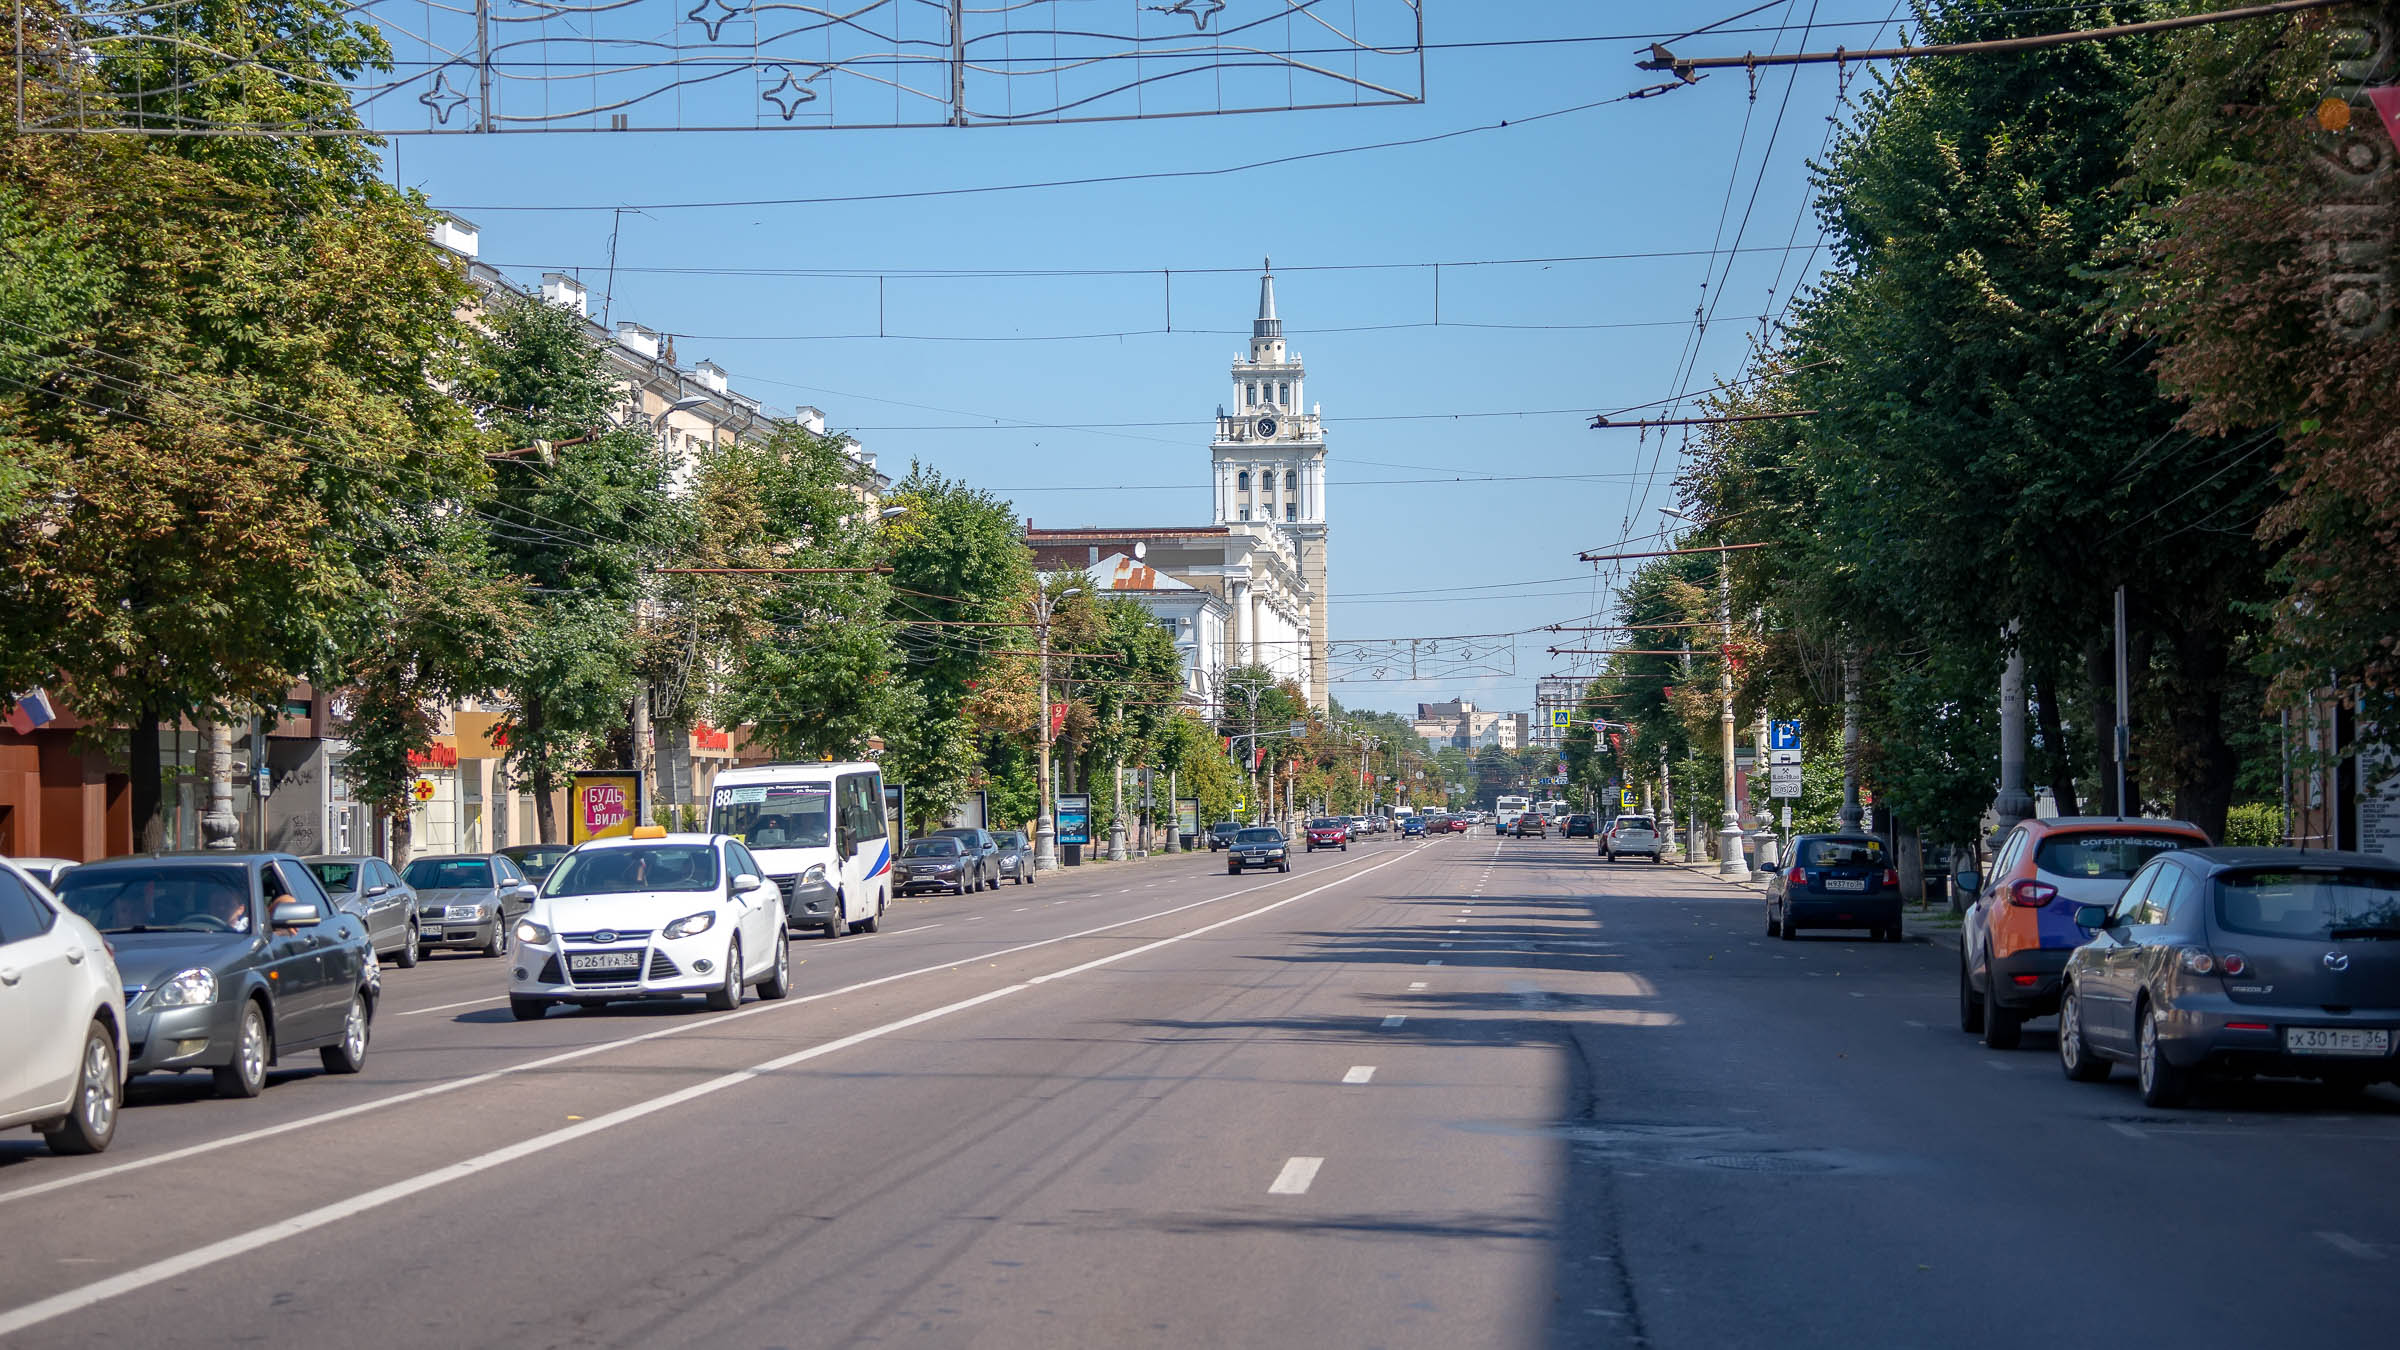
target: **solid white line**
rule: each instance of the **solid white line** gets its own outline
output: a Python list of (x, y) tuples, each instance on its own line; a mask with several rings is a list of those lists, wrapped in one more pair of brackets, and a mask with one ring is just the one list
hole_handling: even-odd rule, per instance
[[(1324, 1160), (1320, 1157), (1295, 1156), (1288, 1160), (1269, 1188), (1269, 1194), (1301, 1195), (1307, 1192)], [(0, 1331), (6, 1331), (5, 1325), (0, 1325)]]
[(2320, 1231), (2315, 1235), (2330, 1245), (2350, 1256), (2364, 1260), (2383, 1260), (2383, 1253), (2374, 1246), (2343, 1233), (2331, 1231)]
[[(1130, 956), (1198, 936), (1311, 896), (1407, 856), (1401, 855), (1281, 901), (1122, 953), (1000, 988), (737, 1070), (386, 1186), (1, 1313), (0, 1337), (341, 1221), (483, 1171), (502, 1166), (816, 1058)], [(835, 992), (762, 1004), (652, 1033), (552, 1057), (553, 1063), (625, 1044), (832, 996)], [(1272, 1188), (1277, 1193), (1305, 1194), (1323, 1158), (1293, 1158)], [(855, 989), (965, 964), (950, 962), (850, 986)], [(321, 1121), (398, 1100), (394, 1098), (312, 1118)], [(1190, 903), (1146, 917), (1153, 918), (1221, 900), (1232, 895)], [(0, 1196), (0, 1202), (51, 1187), (26, 1187)], [(1009, 951), (1045, 946), (1093, 931), (1044, 940)], [(179, 1151), (186, 1156), (230, 1143), (230, 1139)], [(306, 1121), (250, 1133), (252, 1137), (295, 1128)], [(486, 1080), (531, 1066), (523, 1065), (478, 1076)], [(475, 1079), (409, 1094), (423, 1097)], [(105, 1173), (97, 1170), (71, 1180), (87, 1181)], [(1112, 929), (1143, 920), (1135, 919), (1104, 926)], [(150, 1165), (174, 1154), (126, 1166)]]
[(2138, 1140), (2144, 1140), (2149, 1137), (2146, 1132), (2129, 1124), (2117, 1123), (2111, 1123), (2108, 1127), (2128, 1138)]
[(1405, 1021), (1405, 1015), (1390, 1015), (1382, 1018), (1382, 1026), (1386, 1028), (1395, 1028), (1401, 1026)]
[(444, 1004), (398, 1012), (396, 1016), (410, 1016), (421, 1015), (458, 1008), (506, 1001), (507, 995), (499, 995)]
[(942, 923), (933, 923), (900, 930), (895, 930), (889, 935), (896, 936), (923, 931), (944, 926)]
[(1375, 1071), (1375, 1066), (1360, 1065), (1350, 1067), (1341, 1081), (1345, 1084), (1365, 1084), (1371, 1081)]

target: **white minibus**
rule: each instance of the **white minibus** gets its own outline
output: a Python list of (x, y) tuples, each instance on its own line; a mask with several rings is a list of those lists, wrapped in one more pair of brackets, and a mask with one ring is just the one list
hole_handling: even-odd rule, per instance
[(892, 844), (880, 767), (870, 762), (773, 764), (729, 769), (717, 775), (712, 785), (708, 830), (741, 838), (782, 892), (790, 928), (819, 928), (829, 937), (876, 930), (890, 900)]

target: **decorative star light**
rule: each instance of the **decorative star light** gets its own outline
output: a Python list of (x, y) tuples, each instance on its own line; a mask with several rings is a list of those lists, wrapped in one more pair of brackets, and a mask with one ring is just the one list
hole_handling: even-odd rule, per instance
[(1146, 6), (1154, 12), (1181, 14), (1193, 20), (1196, 32), (1205, 30), (1209, 20), (1226, 7), (1227, 0), (1175, 0), (1174, 4)]
[(417, 100), (432, 112), (438, 123), (446, 125), (452, 114), (469, 101), (469, 96), (448, 84), (446, 70), (438, 71), (435, 84), (418, 96)]
[[(772, 103), (778, 108), (782, 120), (791, 121), (801, 107), (817, 98), (816, 92), (794, 77), (790, 70), (780, 67), (772, 67), (782, 72), (782, 79), (778, 85), (762, 93), (762, 100)], [(812, 82), (826, 71), (827, 67), (820, 67), (807, 79)]]
[[(702, 26), (711, 42), (719, 41), (721, 29), (728, 23), (748, 13), (750, 5), (744, 0), (701, 0), (684, 16), (690, 21)], [(710, 13), (712, 6), (716, 13)]]

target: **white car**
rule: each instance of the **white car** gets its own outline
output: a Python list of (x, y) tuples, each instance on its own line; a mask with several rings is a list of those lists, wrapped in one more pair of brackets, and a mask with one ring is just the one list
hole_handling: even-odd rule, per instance
[(1633, 815), (1621, 815), (1602, 833), (1598, 852), (1611, 863), (1622, 857), (1646, 857), (1654, 864), (1661, 861), (1662, 841), (1651, 818)]
[(550, 872), (531, 908), (517, 920), (509, 994), (512, 1013), (521, 1020), (540, 1018), (552, 1004), (582, 1004), (702, 994), (714, 1011), (737, 1007), (746, 988), (756, 987), (763, 999), (783, 999), (790, 989), (786, 917), (781, 893), (741, 840), (722, 834), (668, 833), (657, 827), (638, 827), (631, 836), (591, 841), (574, 849)]
[(121, 1104), (126, 1060), (124, 999), (119, 974), (103, 937), (92, 925), (57, 902), (48, 890), (11, 862), (0, 858), (0, 1026), (8, 1029), (0, 1042), (0, 1127), (32, 1125), (60, 1155), (98, 1153), (112, 1142)]

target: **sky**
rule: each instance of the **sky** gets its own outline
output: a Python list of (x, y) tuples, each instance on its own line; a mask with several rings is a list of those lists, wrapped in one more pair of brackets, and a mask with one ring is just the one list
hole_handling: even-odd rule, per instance
[[(1593, 637), (1529, 631), (1602, 613), (1628, 565), (1579, 564), (1578, 551), (1657, 548), (1679, 463), (1678, 438), (1588, 427), (1592, 412), (1653, 407), (1739, 375), (1761, 326), (1824, 261), (1807, 193), (1807, 161), (1822, 150), (1840, 90), (1833, 66), (1729, 72), (1648, 99), (1607, 102), (1663, 78), (1634, 67), (1648, 45), (1743, 13), (1746, 3), (1425, 2), (1424, 100), (1406, 105), (1046, 126), (399, 137), (386, 157), (392, 177), (480, 226), (482, 258), (530, 285), (546, 270), (578, 274), (611, 315), (675, 335), (679, 360), (712, 359), (775, 410), (811, 404), (861, 441), (896, 479), (917, 461), (995, 493), (1042, 527), (1189, 525), (1210, 520), (1208, 440), (1256, 307), (1260, 260), (1273, 256), (1280, 312), (1326, 422), (1334, 696), (1347, 706), (1399, 711), (1461, 694), (1489, 708), (1530, 709), (1538, 676), (1591, 672), (1597, 658), (1549, 655)], [(1687, 57), (1894, 41), (1895, 0), (1782, 0), (1673, 48)], [(1225, 167), (1326, 151), (1311, 160), (1206, 176), (894, 199), (889, 195)], [(1419, 659), (1417, 679), (1392, 672), (1377, 639), (1460, 638)], [(835, 198), (849, 201), (687, 208), (676, 203)], [(1123, 10), (1129, 0), (1083, 0), (1082, 12)], [(1456, 132), (1432, 143), (1354, 150)]]

